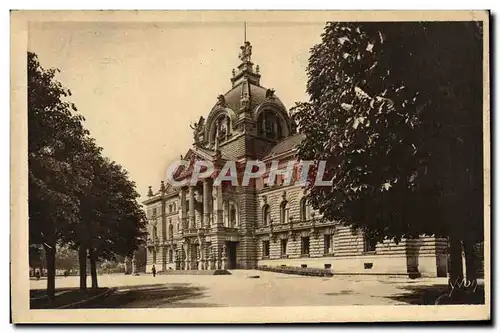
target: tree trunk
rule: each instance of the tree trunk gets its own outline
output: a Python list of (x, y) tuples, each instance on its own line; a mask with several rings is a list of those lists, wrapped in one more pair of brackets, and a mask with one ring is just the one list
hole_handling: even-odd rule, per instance
[(47, 296), (51, 299), (55, 299), (55, 256), (56, 252), (55, 248), (55, 244), (45, 244), (44, 246), (46, 259), (47, 275)]
[(475, 282), (477, 278), (476, 271), (477, 273), (476, 260), (476, 256), (474, 250), (474, 243), (472, 240), (468, 239), (463, 242), (463, 244), (465, 257), (466, 271), (466, 277), (469, 282), (475, 283)]
[(80, 290), (86, 290), (87, 288), (87, 251), (86, 247), (81, 244), (80, 243), (79, 252), (79, 264), (80, 284)]
[(98, 287), (97, 273), (96, 266), (96, 254), (94, 250), (93, 249), (89, 249), (90, 264), (91, 274), (92, 285), (92, 289), (97, 289)]
[(449, 281), (450, 285), (454, 286), (461, 283), (463, 280), (464, 275), (463, 274), (462, 251), (462, 245), (460, 240), (454, 237), (450, 237), (450, 241), (449, 252), (450, 257), (449, 264), (450, 262), (449, 273)]

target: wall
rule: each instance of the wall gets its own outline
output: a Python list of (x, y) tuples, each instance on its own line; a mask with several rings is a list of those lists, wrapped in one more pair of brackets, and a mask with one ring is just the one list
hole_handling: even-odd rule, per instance
[(259, 239), (258, 258), (258, 265), (279, 266), (283, 265), (300, 267), (302, 265), (315, 268), (324, 268), (329, 264), (333, 272), (339, 274), (398, 274), (409, 275), (417, 272), (423, 277), (439, 277), (446, 276), (447, 269), (446, 264), (446, 255), (443, 249), (444, 240), (431, 237), (423, 237), (411, 241), (403, 240), (397, 244), (391, 241), (387, 241), (377, 244), (375, 253), (363, 253), (362, 238), (359, 234), (353, 235), (347, 227), (339, 227), (334, 235), (334, 254), (325, 254), (320, 230), (317, 238), (310, 236), (310, 256), (301, 256), (301, 240), (297, 235), (294, 240), (288, 237), (288, 258), (281, 258), (280, 240), (286, 238), (285, 234), (277, 236), (275, 240), (270, 239), (270, 258), (262, 258), (262, 240), (269, 240), (269, 236), (264, 236)]

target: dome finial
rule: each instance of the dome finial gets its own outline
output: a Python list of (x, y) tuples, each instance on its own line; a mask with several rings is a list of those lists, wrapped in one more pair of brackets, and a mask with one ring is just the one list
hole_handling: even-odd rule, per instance
[(246, 37), (246, 21), (244, 21), (244, 42), (245, 44), (247, 40)]
[(233, 72), (231, 80), (233, 87), (241, 83), (247, 78), (252, 84), (259, 85), (260, 79), (260, 74), (253, 71), (253, 64), (251, 59), (252, 55), (252, 44), (247, 40), (246, 29), (246, 22), (244, 22), (244, 43), (240, 47), (240, 51), (238, 56), (241, 61), (237, 71)]

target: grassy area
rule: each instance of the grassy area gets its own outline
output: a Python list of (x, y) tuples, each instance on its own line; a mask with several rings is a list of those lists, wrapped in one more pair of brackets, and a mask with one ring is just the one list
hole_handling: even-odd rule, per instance
[(55, 299), (51, 300), (47, 297), (45, 290), (30, 290), (30, 309), (52, 309), (57, 308), (77, 302), (87, 300), (104, 292), (110, 288), (99, 288), (95, 290), (90, 289), (83, 291), (78, 288), (67, 288), (65, 289), (57, 289)]

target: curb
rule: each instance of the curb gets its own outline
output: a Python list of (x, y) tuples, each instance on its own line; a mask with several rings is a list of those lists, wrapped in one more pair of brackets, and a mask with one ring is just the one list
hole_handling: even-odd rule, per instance
[(116, 288), (109, 288), (109, 289), (100, 294), (93, 296), (87, 299), (72, 303), (57, 307), (57, 309), (68, 309), (68, 308), (84, 304), (95, 300), (101, 297), (103, 297), (107, 296), (113, 292), (114, 292), (118, 289)]

